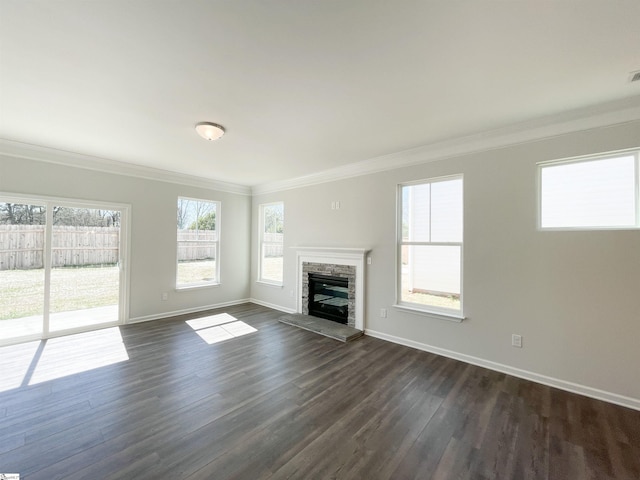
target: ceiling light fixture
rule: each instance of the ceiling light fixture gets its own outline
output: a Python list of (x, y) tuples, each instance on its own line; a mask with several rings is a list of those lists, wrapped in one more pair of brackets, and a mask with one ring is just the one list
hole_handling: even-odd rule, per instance
[(196, 124), (195, 128), (198, 134), (205, 139), (211, 141), (216, 140), (223, 136), (225, 132), (224, 127), (215, 123), (209, 122), (201, 122)]

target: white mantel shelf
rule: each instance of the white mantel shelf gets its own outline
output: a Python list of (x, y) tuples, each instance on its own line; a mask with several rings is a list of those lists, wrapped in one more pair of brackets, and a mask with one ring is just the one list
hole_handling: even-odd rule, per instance
[(304, 262), (335, 264), (338, 265), (350, 265), (355, 266), (356, 270), (355, 287), (356, 300), (355, 305), (356, 310), (355, 315), (355, 328), (364, 331), (364, 303), (364, 297), (365, 293), (364, 282), (365, 256), (371, 250), (366, 248), (313, 247), (307, 247), (297, 246), (292, 248), (296, 250), (297, 264), (297, 285), (298, 289), (297, 300), (297, 312), (302, 314), (302, 283), (303, 279), (302, 266)]
[(350, 248), (328, 247), (309, 247), (293, 246), (292, 249), (302, 252), (309, 253), (316, 253), (320, 255), (338, 254), (350, 256), (350, 255), (357, 256), (364, 256), (371, 249), (361, 248)]

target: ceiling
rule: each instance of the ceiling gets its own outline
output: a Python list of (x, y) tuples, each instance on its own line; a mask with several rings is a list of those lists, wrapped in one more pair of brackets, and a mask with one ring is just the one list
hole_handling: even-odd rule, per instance
[[(0, 0), (0, 138), (247, 186), (260, 185), (313, 174), (397, 152), (488, 131), (581, 108), (615, 102), (619, 105), (640, 95), (640, 82), (629, 83), (629, 72), (640, 69), (640, 2), (636, 0), (563, 1), (415, 0), (192, 0), (172, 1)], [(197, 136), (193, 126), (202, 120), (223, 124), (228, 132), (218, 141), (208, 142)]]

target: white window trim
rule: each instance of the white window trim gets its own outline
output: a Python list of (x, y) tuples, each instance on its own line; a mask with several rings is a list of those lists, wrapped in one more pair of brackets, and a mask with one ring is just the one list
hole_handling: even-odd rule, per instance
[[(396, 303), (392, 306), (400, 310), (433, 318), (456, 322), (460, 322), (466, 318), (463, 313), (464, 309), (463, 298), (464, 300), (464, 238), (464, 178), (463, 174), (450, 175), (401, 183), (397, 185), (396, 238)], [(402, 236), (402, 189), (406, 186), (429, 184), (445, 181), (455, 180), (460, 178), (463, 182), (463, 226), (462, 230), (463, 234), (463, 238), (461, 242), (404, 242)], [(402, 301), (402, 273), (401, 269), (402, 265), (402, 245), (425, 245), (456, 246), (460, 246), (460, 310), (451, 309), (447, 308)]]
[[(403, 303), (391, 305), (395, 308), (399, 310), (405, 311), (409, 313), (420, 315), (437, 319), (441, 320), (445, 320), (453, 322), (459, 323), (466, 319), (461, 313), (439, 312), (417, 308), (413, 306), (415, 304), (401, 304)], [(436, 307), (432, 307), (433, 309), (438, 308)]]
[(216, 287), (221, 284), (220, 273), (221, 245), (220, 247), (222, 217), (221, 210), (221, 201), (207, 199), (182, 196), (178, 196), (177, 200), (181, 199), (200, 202), (216, 203), (216, 236), (217, 240), (214, 242), (216, 254), (216, 280), (205, 282), (198, 282), (186, 284), (178, 284), (178, 254), (177, 229), (176, 230), (176, 254), (175, 263), (176, 267), (175, 290), (177, 292), (186, 291), (205, 288)]
[[(636, 148), (626, 149), (600, 153), (539, 162), (537, 164), (537, 171), (536, 180), (537, 208), (536, 229), (539, 231), (582, 231), (613, 230), (633, 230), (640, 229), (640, 147), (634, 147)], [(632, 226), (602, 226), (546, 227), (542, 227), (542, 171), (545, 167), (571, 164), (616, 158), (630, 155), (634, 156), (635, 162), (635, 211), (636, 224)]]
[[(284, 264), (283, 267), (283, 281), (277, 281), (266, 279), (262, 277), (263, 265), (263, 260), (262, 253), (264, 244), (265, 246), (264, 237), (264, 214), (266, 207), (277, 205), (282, 205), (284, 210), (284, 201), (278, 201), (265, 203), (259, 205), (259, 223), (258, 228), (259, 232), (258, 239), (258, 276), (256, 283), (262, 284), (267, 286), (284, 288)], [(277, 245), (279, 243), (267, 242), (272, 245)], [(284, 237), (283, 239), (283, 253), (284, 251)], [(284, 263), (284, 256), (283, 261)]]

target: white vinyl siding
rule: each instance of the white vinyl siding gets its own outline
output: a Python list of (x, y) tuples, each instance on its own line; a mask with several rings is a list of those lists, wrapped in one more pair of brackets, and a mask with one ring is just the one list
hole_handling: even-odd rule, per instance
[(639, 227), (638, 203), (638, 151), (633, 151), (623, 152), (564, 161), (539, 164), (540, 228), (545, 229), (619, 229)]

